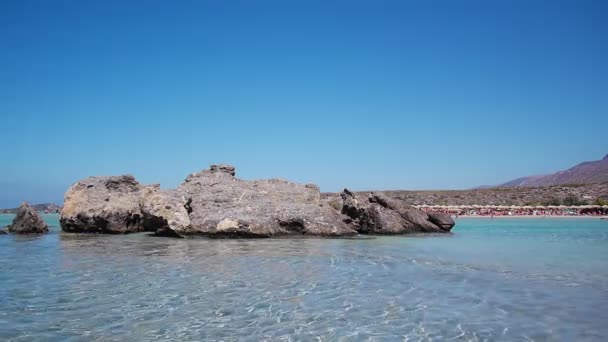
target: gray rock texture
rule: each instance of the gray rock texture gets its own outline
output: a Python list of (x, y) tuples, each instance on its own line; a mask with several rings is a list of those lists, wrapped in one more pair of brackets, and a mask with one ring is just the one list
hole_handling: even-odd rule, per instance
[(36, 211), (27, 203), (23, 202), (18, 209), (15, 217), (12, 222), (8, 227), (8, 231), (12, 233), (19, 234), (41, 234), (48, 233), (49, 230), (47, 225)]
[(190, 226), (190, 219), (186, 207), (187, 202), (184, 197), (180, 195), (174, 190), (161, 190), (157, 184), (153, 186), (143, 187), (140, 202), (140, 207), (143, 219), (144, 229), (148, 231), (155, 231), (159, 235), (174, 236), (173, 232), (179, 232), (188, 233)]
[(342, 215), (321, 201), (319, 188), (311, 184), (300, 184), (278, 179), (247, 181), (234, 178), (234, 167), (212, 167), (210, 169), (189, 175), (177, 190), (189, 202), (191, 226), (188, 232), (219, 237), (227, 236), (264, 237), (291, 235), (340, 236), (353, 235), (357, 232), (343, 222)]
[(76, 183), (66, 193), (64, 206), (61, 212), (60, 222), (63, 230), (69, 232), (124, 233), (152, 231), (161, 236), (178, 237), (197, 235), (212, 237), (256, 237), (261, 238), (300, 235), (329, 237), (350, 236), (360, 233), (377, 234), (401, 234), (415, 232), (448, 232), (454, 224), (452, 220), (443, 216), (432, 217), (397, 200), (390, 199), (380, 194), (374, 194), (364, 198), (345, 190), (340, 197), (322, 200), (319, 188), (312, 184), (301, 184), (278, 179), (248, 181), (235, 178), (235, 167), (228, 165), (212, 165), (209, 169), (190, 174), (176, 190), (161, 190), (158, 185), (141, 186), (132, 176), (102, 177), (91, 177)]
[(425, 232), (429, 232), (440, 233), (449, 232), (455, 223), (449, 216), (437, 213), (431, 215), (407, 205), (402, 201), (389, 198), (382, 194), (358, 195), (346, 189), (341, 194), (343, 201), (342, 212), (349, 217), (359, 233), (366, 234), (401, 234)]
[(64, 205), (60, 213), (60, 223), (63, 230), (67, 232), (75, 232), (120, 234), (144, 231), (143, 219), (140, 207), (140, 201), (143, 186), (130, 175), (98, 177), (90, 177), (80, 181), (71, 186), (65, 194)]

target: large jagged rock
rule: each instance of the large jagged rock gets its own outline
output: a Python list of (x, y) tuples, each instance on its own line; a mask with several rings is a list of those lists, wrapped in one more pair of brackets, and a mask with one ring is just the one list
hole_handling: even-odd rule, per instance
[(216, 237), (232, 236), (253, 237), (266, 237), (290, 235), (340, 236), (353, 235), (357, 233), (343, 221), (344, 217), (321, 200), (319, 188), (311, 184), (300, 184), (278, 179), (246, 181), (234, 177), (235, 172), (234, 167), (226, 165), (217, 166), (213, 165), (210, 169), (189, 175), (177, 190), (188, 200), (191, 227), (187, 232), (176, 231), (180, 234), (190, 234), (194, 233)]
[(106, 233), (124, 233), (152, 231), (161, 236), (182, 237), (193, 235), (202, 235), (212, 237), (271, 237), (297, 235), (338, 237), (354, 235), (358, 233), (377, 234), (399, 234), (415, 232), (440, 232), (449, 231), (453, 225), (452, 219), (436, 214), (430, 215), (377, 193), (365, 198), (345, 190), (340, 197), (322, 201), (318, 187), (312, 184), (301, 184), (277, 179), (248, 181), (235, 178), (235, 167), (228, 165), (212, 165), (209, 169), (189, 175), (177, 190), (161, 190), (159, 185), (144, 186), (137, 182), (133, 176), (92, 177), (79, 181), (67, 191), (60, 219), (62, 229), (67, 232)]
[(428, 213), (429, 221), (431, 222), (442, 229), (446, 231), (450, 231), (453, 227), (455, 223), (451, 217), (447, 215), (440, 213), (434, 212), (430, 212)]
[(121, 176), (113, 176), (91, 177), (80, 181), (71, 186), (65, 194), (64, 205), (60, 214), (60, 223), (63, 230), (67, 232), (119, 234), (144, 231), (143, 219), (140, 206), (141, 191), (143, 187), (132, 175), (123, 175)]
[(185, 199), (173, 191), (165, 191), (160, 189), (159, 185), (144, 186), (137, 182), (133, 176), (129, 175), (121, 176), (91, 177), (76, 183), (67, 191), (60, 217), (60, 223), (63, 230), (67, 232), (120, 234), (147, 231), (158, 231), (159, 235), (171, 235), (174, 230), (186, 230), (189, 225), (189, 218), (185, 206)]
[(27, 203), (23, 202), (20, 206), (15, 217), (12, 222), (8, 227), (8, 231), (12, 233), (21, 234), (41, 234), (48, 233), (49, 230), (47, 225), (36, 211)]
[(422, 232), (449, 232), (454, 225), (454, 221), (449, 216), (437, 213), (429, 214), (414, 208), (399, 200), (392, 199), (380, 194), (372, 194), (368, 196), (358, 195), (346, 189), (341, 194), (343, 201), (342, 212), (349, 217), (359, 233), (366, 234), (402, 234)]
[(180, 237), (176, 232), (186, 233), (189, 231), (190, 221), (186, 207), (187, 203), (184, 197), (180, 195), (174, 190), (161, 190), (159, 185), (151, 185), (143, 188), (140, 206), (143, 218), (143, 223), (145, 230), (151, 231), (155, 231), (157, 235), (161, 236)]

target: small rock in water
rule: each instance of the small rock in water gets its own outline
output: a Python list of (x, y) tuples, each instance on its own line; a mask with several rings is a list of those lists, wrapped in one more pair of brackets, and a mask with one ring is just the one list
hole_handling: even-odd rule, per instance
[(41, 234), (48, 233), (48, 226), (42, 219), (36, 211), (27, 203), (23, 202), (20, 206), (15, 217), (12, 222), (8, 227), (8, 231), (12, 233), (21, 234)]

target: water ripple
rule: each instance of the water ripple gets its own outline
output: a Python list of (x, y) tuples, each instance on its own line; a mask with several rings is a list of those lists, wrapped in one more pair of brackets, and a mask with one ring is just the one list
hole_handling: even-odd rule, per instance
[[(519, 240), (513, 231), (503, 228), (481, 231), (474, 225), (459, 224), (460, 232), (448, 237), (380, 237), (369, 239), (298, 239), (252, 240), (160, 239), (141, 234), (122, 236), (71, 235), (59, 233), (55, 222), (51, 235), (39, 237), (0, 236), (0, 339), (7, 341), (74, 341), (171, 340), (248, 341), (272, 340), (285, 341), (438, 341), (491, 341), (532, 340), (599, 341), (608, 336), (606, 307), (608, 298), (606, 241), (600, 246), (597, 240), (587, 240), (588, 232), (575, 231), (567, 238), (580, 243), (559, 242), (525, 230)], [(587, 256), (588, 263), (574, 262), (581, 252)], [(575, 256), (564, 260), (564, 250)], [(560, 229), (555, 235), (566, 236)]]

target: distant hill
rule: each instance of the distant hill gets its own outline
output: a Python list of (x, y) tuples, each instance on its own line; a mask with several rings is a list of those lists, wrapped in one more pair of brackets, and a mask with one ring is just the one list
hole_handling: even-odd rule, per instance
[(533, 176), (518, 178), (502, 184), (497, 187), (528, 187), (545, 186), (571, 184), (583, 184), (604, 183), (608, 182), (608, 153), (602, 160), (594, 161), (584, 162), (564, 171), (559, 171), (555, 173), (547, 175)]
[[(43, 204), (36, 204), (31, 206), (37, 211), (40, 212), (57, 213), (61, 208), (62, 207), (58, 205), (53, 203), (45, 203)], [(12, 208), (8, 209), (0, 209), (0, 213), (16, 213), (18, 209), (19, 208)]]
[[(398, 198), (411, 205), (515, 205), (519, 206), (532, 205), (572, 205), (573, 201), (579, 204), (608, 204), (608, 183), (597, 183), (595, 184), (542, 186), (538, 187), (498, 187), (483, 189), (459, 190), (387, 190), (379, 191), (392, 198)], [(338, 197), (338, 193), (322, 193), (323, 198)], [(371, 191), (361, 191), (357, 193), (365, 195)]]

